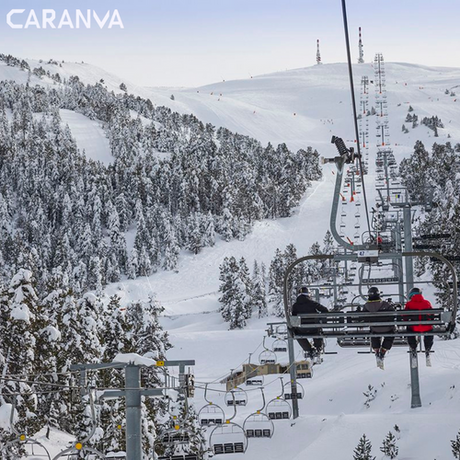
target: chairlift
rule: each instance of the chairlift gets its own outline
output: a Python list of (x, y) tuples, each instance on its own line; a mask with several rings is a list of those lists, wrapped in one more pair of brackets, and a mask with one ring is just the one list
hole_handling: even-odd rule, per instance
[(46, 459), (51, 460), (51, 456), (45, 446), (38, 441), (22, 433), (18, 432), (14, 424), (14, 415), (16, 411), (16, 396), (14, 396), (11, 407), (9, 422), (11, 430), (15, 435), (15, 439), (11, 440), (0, 447), (0, 457), (3, 458), (3, 454), (10, 455), (12, 446), (21, 446), (24, 453), (20, 458), (39, 459)]
[[(325, 313), (291, 316), (289, 298), (288, 277), (297, 264), (311, 259), (322, 260), (340, 260), (340, 256), (334, 255), (315, 255), (303, 257), (291, 264), (285, 274), (284, 285), (284, 302), (287, 325), (291, 329), (294, 339), (336, 337), (369, 338), (382, 335), (369, 329), (375, 326), (395, 326), (395, 331), (391, 333), (385, 333), (385, 336), (403, 337), (427, 335), (450, 336), (456, 325), (457, 305), (457, 277), (454, 266), (442, 255), (432, 252), (401, 252), (398, 257), (425, 257), (430, 256), (437, 259), (445, 264), (450, 272), (453, 282), (449, 306), (444, 308), (435, 308), (428, 310), (402, 310), (378, 312), (373, 313), (361, 311), (334, 311)], [(433, 328), (425, 332), (415, 332), (408, 329), (412, 321), (424, 325), (429, 325)], [(399, 255), (395, 254), (385, 254), (384, 260), (391, 260)], [(395, 277), (391, 282), (395, 285), (399, 285), (399, 278)], [(363, 287), (363, 281), (359, 278), (359, 285)]]
[(313, 370), (311, 362), (308, 360), (303, 360), (299, 362), (296, 362), (296, 375), (297, 379), (312, 378), (313, 376)]
[[(209, 444), (214, 455), (225, 454), (242, 453), (246, 452), (248, 444), (248, 439), (244, 430), (241, 426), (231, 421), (235, 418), (237, 411), (237, 406), (236, 401), (232, 404), (234, 408), (234, 414), (230, 419), (226, 420), (224, 424), (216, 426), (212, 431), (209, 438)], [(234, 392), (231, 397), (235, 397)]]
[[(174, 421), (174, 426), (167, 429), (160, 433), (156, 440), (158, 441), (164, 449), (165, 453), (159, 456), (159, 460), (199, 460), (202, 456), (204, 450), (202, 445), (200, 454), (193, 452), (193, 445), (199, 445), (200, 441), (199, 437), (179, 422), (176, 417), (173, 417)], [(186, 412), (187, 410), (187, 403), (186, 405)]]
[(262, 395), (263, 405), (262, 403), (262, 408), (251, 414), (246, 418), (243, 425), (243, 429), (248, 439), (249, 438), (272, 438), (274, 431), (274, 426), (273, 422), (263, 411), (265, 407), (265, 397), (264, 393), (263, 388), (260, 388)]
[(245, 383), (246, 383), (247, 386), (262, 386), (264, 383), (264, 376), (262, 375), (258, 375), (250, 378), (247, 378)]
[(270, 420), (284, 420), (292, 418), (292, 409), (290, 404), (283, 398), (284, 390), (283, 377), (280, 377), (281, 385), (281, 394), (273, 399), (267, 404), (266, 409), (266, 413)]
[(24, 453), (19, 457), (15, 457), (13, 458), (29, 459), (36, 460), (43, 459), (52, 460), (49, 452), (43, 444), (32, 438), (30, 438), (24, 435), (19, 435), (18, 438), (4, 444), (4, 445), (0, 450), (0, 457), (4, 459), (3, 454), (7, 455), (11, 453), (11, 448), (16, 445), (21, 447)]
[(299, 399), (303, 399), (305, 395), (305, 391), (303, 386), (299, 383), (297, 383), (297, 393), (295, 394), (292, 393), (292, 387), (291, 382), (288, 382), (284, 384), (284, 391), (283, 396), (285, 400)]
[(278, 352), (282, 353), (286, 353), (288, 350), (288, 346), (286, 340), (280, 339), (276, 339), (272, 346), (272, 351), (276, 353)]
[(248, 397), (247, 392), (243, 389), (239, 387), (230, 390), (226, 392), (224, 399), (227, 406), (246, 406), (248, 401)]
[(277, 357), (275, 353), (271, 350), (266, 347), (265, 342), (265, 336), (263, 339), (263, 350), (259, 355), (259, 362), (261, 365), (268, 364), (276, 364), (277, 361)]
[(198, 413), (198, 418), (200, 426), (204, 426), (219, 425), (225, 422), (225, 414), (223, 409), (219, 406), (215, 404), (207, 399), (207, 390), (208, 384), (206, 384), (205, 389), (204, 398), (207, 404), (200, 409)]
[(107, 457), (105, 455), (97, 450), (86, 445), (89, 440), (94, 434), (96, 430), (96, 416), (93, 389), (90, 389), (88, 393), (89, 397), (92, 425), (89, 434), (85, 438), (80, 441), (76, 442), (70, 447), (62, 451), (55, 456), (54, 456), (52, 460), (57, 460), (61, 458), (73, 459), (82, 458), (93, 460), (97, 458), (104, 459)]

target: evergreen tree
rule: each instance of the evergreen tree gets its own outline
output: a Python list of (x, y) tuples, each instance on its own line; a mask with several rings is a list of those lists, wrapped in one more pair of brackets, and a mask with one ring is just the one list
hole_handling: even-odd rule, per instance
[(256, 260), (254, 262), (252, 281), (251, 302), (259, 318), (268, 316), (266, 293), (265, 267), (263, 262), (260, 267)]
[(367, 439), (365, 434), (363, 434), (363, 435), (360, 439), (358, 446), (356, 447), (354, 451), (353, 460), (374, 460), (377, 458), (372, 456), (371, 452), (372, 448), (371, 442)]
[(380, 449), (384, 455), (392, 460), (396, 458), (398, 455), (399, 449), (396, 444), (396, 439), (394, 435), (390, 431), (384, 440)]
[(460, 429), (456, 436), (455, 440), (453, 440), (451, 441), (452, 453), (455, 459), (460, 459)]
[(220, 310), (224, 321), (229, 322), (230, 329), (242, 328), (246, 325), (246, 321), (249, 317), (247, 303), (246, 287), (241, 278), (239, 265), (234, 257), (225, 258), (220, 267), (220, 278), (221, 284), (218, 291), (222, 294), (218, 301), (221, 303)]
[(278, 247), (270, 264), (269, 271), (269, 301), (272, 307), (274, 314), (279, 317), (284, 317), (283, 294), (283, 286), (285, 266), (284, 265), (284, 257), (280, 249)]

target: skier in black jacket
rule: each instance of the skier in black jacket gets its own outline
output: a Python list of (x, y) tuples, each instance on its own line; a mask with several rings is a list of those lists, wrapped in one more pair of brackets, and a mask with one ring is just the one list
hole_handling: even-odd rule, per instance
[[(292, 307), (292, 315), (296, 316), (300, 314), (308, 314), (327, 313), (328, 309), (317, 302), (311, 299), (309, 289), (304, 286), (299, 289), (299, 295)], [(305, 352), (307, 354), (311, 357), (318, 356), (323, 349), (324, 343), (322, 338), (314, 338), (313, 341), (314, 349), (308, 339), (298, 339), (299, 344)], [(294, 328), (295, 334), (314, 334), (322, 332), (321, 328), (312, 328), (310, 329), (302, 327), (303, 328)], [(306, 320), (304, 318), (303, 323), (309, 322), (314, 323), (316, 319)]]

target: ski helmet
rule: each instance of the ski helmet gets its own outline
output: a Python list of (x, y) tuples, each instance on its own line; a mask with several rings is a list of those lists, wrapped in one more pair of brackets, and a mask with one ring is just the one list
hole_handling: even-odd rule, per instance
[(380, 292), (378, 288), (376, 287), (370, 287), (368, 291), (368, 299), (371, 300), (379, 300), (380, 298)]
[(410, 299), (415, 295), (422, 294), (422, 290), (419, 288), (415, 287), (413, 288), (412, 288), (408, 295), (409, 299)]
[(299, 290), (299, 294), (310, 295), (310, 291), (308, 287), (306, 286), (302, 286)]

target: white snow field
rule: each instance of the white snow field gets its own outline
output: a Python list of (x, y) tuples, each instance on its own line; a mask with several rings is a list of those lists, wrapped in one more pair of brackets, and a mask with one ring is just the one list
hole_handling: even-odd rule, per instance
[[(379, 459), (384, 458), (379, 449), (386, 434), (397, 424), (401, 430), (398, 459), (445, 460), (452, 458), (450, 443), (460, 428), (459, 408), (460, 349), (458, 340), (449, 342), (437, 340), (431, 369), (421, 362), (420, 377), (423, 408), (410, 409), (410, 370), (406, 347), (395, 348), (387, 355), (385, 372), (376, 368), (374, 356), (349, 349), (341, 349), (330, 340), (327, 349), (337, 351), (338, 355), (326, 355), (323, 365), (315, 367), (314, 378), (302, 381), (307, 396), (300, 403), (301, 417), (295, 421), (277, 421), (275, 436), (270, 440), (251, 439), (246, 454), (226, 454), (227, 459), (245, 458), (249, 460), (292, 459), (351, 459), (360, 438), (364, 432), (373, 444), (373, 454)], [(216, 383), (232, 369), (236, 369), (253, 353), (252, 362), (257, 362), (267, 321), (255, 319), (243, 331), (228, 331), (218, 312), (218, 267), (225, 256), (245, 257), (250, 267), (254, 259), (269, 263), (277, 246), (282, 249), (291, 242), (297, 246), (299, 256), (304, 255), (313, 242), (321, 241), (328, 227), (334, 182), (334, 166), (325, 165), (323, 181), (313, 184), (291, 218), (258, 222), (245, 241), (218, 242), (214, 248), (207, 248), (196, 256), (183, 254), (177, 272), (163, 272), (149, 278), (123, 282), (107, 288), (106, 295), (116, 293), (126, 301), (156, 293), (166, 310), (163, 325), (169, 332), (174, 347), (167, 356), (172, 359), (196, 359), (196, 382), (214, 382), (210, 387), (222, 390), (210, 399), (223, 406), (223, 387)], [(191, 112), (201, 119), (259, 139), (263, 142), (286, 142), (291, 149), (313, 146), (325, 157), (335, 156), (335, 147), (329, 143), (332, 134), (340, 136), (353, 146), (354, 134), (346, 64), (330, 64), (184, 90), (152, 90), (152, 101), (159, 93), (165, 97), (173, 92), (176, 101), (167, 100), (169, 106), (183, 112)], [(460, 100), (444, 93), (446, 89), (455, 91), (460, 82), (460, 69), (444, 69), (404, 64), (388, 63), (386, 67), (391, 146), (398, 161), (411, 153), (415, 141), (421, 139), (429, 150), (433, 142), (458, 142), (460, 138)], [(406, 123), (410, 133), (404, 135), (401, 130), (410, 104), (420, 119), (436, 115), (442, 119), (446, 129), (439, 129), (439, 139), (425, 125), (412, 129), (410, 123)], [(370, 117), (370, 173), (365, 179), (371, 206), (375, 195), (375, 121)], [(259, 391), (250, 391), (250, 405), (238, 409), (237, 423), (243, 423), (244, 417), (261, 407)], [(356, 93), (359, 102), (359, 84), (363, 74), (374, 80), (372, 64), (354, 65)], [(276, 397), (280, 389), (277, 376), (265, 377), (267, 400)], [(377, 390), (376, 398), (366, 409), (364, 394), (370, 384)], [(203, 392), (198, 390), (194, 403), (197, 409), (204, 405)], [(374, 88), (371, 84), (370, 107), (374, 98)], [(226, 407), (226, 415), (231, 416), (233, 412)]]
[[(373, 456), (380, 460), (384, 458), (379, 449), (386, 434), (397, 424), (401, 430), (398, 460), (452, 460), (450, 443), (460, 428), (460, 342), (435, 340), (431, 369), (420, 363), (420, 380), (423, 408), (410, 409), (409, 360), (406, 348), (395, 348), (389, 352), (383, 372), (376, 367), (374, 356), (349, 349), (341, 349), (330, 339), (326, 349), (339, 353), (325, 356), (324, 364), (314, 367), (314, 378), (300, 381), (305, 388), (305, 397), (300, 403), (300, 419), (276, 422), (273, 439), (251, 439), (246, 454), (225, 454), (225, 460), (350, 460), (363, 432), (373, 443)], [(250, 269), (255, 259), (268, 265), (277, 247), (283, 250), (287, 244), (294, 243), (301, 257), (315, 241), (321, 242), (329, 225), (329, 216), (334, 187), (334, 165), (325, 165), (323, 181), (314, 183), (290, 218), (257, 222), (245, 241), (217, 242), (214, 248), (205, 248), (198, 256), (182, 253), (177, 272), (161, 272), (150, 277), (116, 283), (107, 287), (104, 296), (118, 294), (124, 303), (154, 294), (166, 309), (162, 324), (169, 332), (173, 347), (168, 353), (168, 359), (195, 359), (197, 390), (193, 403), (198, 410), (204, 403), (202, 387), (209, 381), (213, 402), (223, 405), (223, 386), (217, 383), (233, 369), (238, 369), (252, 352), (252, 362), (257, 362), (267, 320), (252, 319), (244, 330), (228, 331), (218, 312), (219, 266), (225, 256), (245, 257)], [(181, 112), (193, 113), (202, 120), (275, 144), (285, 141), (291, 150), (311, 146), (327, 157), (335, 156), (335, 147), (329, 142), (332, 134), (342, 137), (352, 146), (354, 134), (346, 64), (338, 63), (299, 69), (242, 80), (222, 82), (195, 89), (139, 88), (126, 82), (129, 91)], [(429, 150), (433, 142), (460, 142), (460, 99), (446, 94), (444, 90), (460, 91), (460, 68), (436, 68), (400, 63), (386, 63), (386, 74), (391, 145), (398, 161), (411, 153), (415, 141), (421, 139)], [(86, 83), (94, 83), (102, 78), (109, 88), (117, 91), (122, 80), (87, 64), (63, 64), (63, 68), (52, 67), (64, 76), (76, 74)], [(94, 132), (86, 137), (79, 114), (63, 113), (80, 147), (85, 149), (88, 155), (107, 155)], [(410, 133), (404, 135), (401, 130), (410, 104), (420, 119), (437, 115), (445, 123), (437, 139), (425, 125), (412, 129), (410, 123), (406, 123)], [(245, 416), (260, 408), (260, 392), (251, 390), (247, 407), (238, 408), (236, 422), (243, 423)], [(355, 85), (358, 102), (360, 77), (367, 74), (374, 81), (373, 66), (368, 63), (354, 66)], [(279, 394), (279, 376), (267, 376), (265, 381), (267, 401)], [(0, 78), (18, 79), (28, 75), (0, 64)], [(374, 119), (370, 117), (370, 166), (375, 158)], [(375, 398), (366, 409), (364, 394), (370, 384), (378, 391)], [(372, 167), (366, 182), (371, 206), (375, 175)], [(371, 84), (370, 106), (374, 105), (374, 88)], [(226, 416), (232, 416), (232, 411), (225, 407)]]

